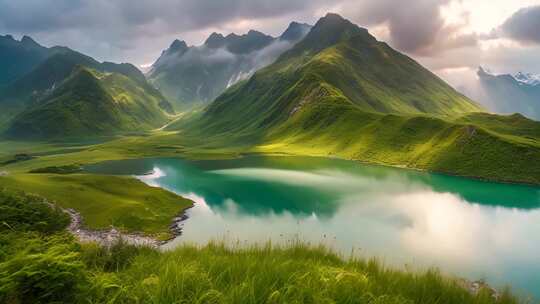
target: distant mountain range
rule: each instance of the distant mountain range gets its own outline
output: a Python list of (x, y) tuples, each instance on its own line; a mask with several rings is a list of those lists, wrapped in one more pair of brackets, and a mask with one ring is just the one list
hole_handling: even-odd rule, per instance
[[(39, 140), (78, 138), (143, 131), (164, 127), (167, 139), (180, 141), (194, 149), (254, 153), (279, 153), (341, 157), (354, 160), (511, 182), (540, 183), (540, 123), (518, 114), (503, 116), (486, 113), (483, 107), (460, 93), (414, 60), (373, 37), (368, 31), (335, 14), (328, 14), (312, 26), (293, 22), (278, 39), (253, 30), (242, 36), (212, 34), (202, 46), (190, 47), (184, 42), (175, 40), (155, 63), (147, 77), (131, 64), (101, 63), (88, 56), (64, 47), (44, 48), (27, 37), (18, 41), (3, 35), (0, 56), (5, 62), (18, 61), (27, 64), (0, 71), (4, 84), (0, 89), (0, 118), (3, 135), (12, 139)], [(502, 111), (536, 114), (532, 105), (538, 88), (536, 76), (526, 74), (495, 76), (481, 69), (479, 75), (493, 100), (501, 100)], [(204, 109), (187, 113), (171, 124), (173, 109), (184, 109), (203, 103)]]
[(277, 57), (290, 48), (307, 34), (311, 27), (310, 25), (293, 22), (280, 37), (275, 38), (257, 31), (250, 31), (244, 35), (230, 34), (226, 36), (216, 33), (211, 34), (202, 46), (189, 46), (183, 41), (175, 40), (168, 49), (164, 51), (157, 61), (153, 64), (148, 76), (149, 80), (179, 109), (189, 108), (195, 104), (208, 104), (229, 87), (240, 81), (248, 78), (257, 70), (272, 63)]
[(495, 75), (479, 67), (478, 74), (482, 91), (479, 99), (489, 107), (493, 111), (500, 113), (505, 113), (509, 114), (517, 112), (536, 120), (540, 120), (540, 75), (536, 75), (523, 73), (519, 73), (515, 75), (506, 74), (502, 75)]
[(131, 64), (118, 64), (107, 62), (101, 63), (88, 56), (64, 47), (44, 48), (27, 36), (20, 41), (4, 36), (3, 41), (8, 43), (0, 45), (0, 57), (8, 61), (24, 61), (28, 64), (23, 68), (0, 71), (1, 78), (5, 80), (5, 84), (0, 90), (0, 110), (1, 126), (8, 137), (23, 139), (46, 139), (70, 136), (87, 136), (112, 134), (123, 131), (139, 131), (162, 126), (168, 119), (168, 115), (173, 113), (172, 107), (159, 91), (149, 84), (142, 73)]
[(524, 73), (520, 72), (516, 74), (515, 73), (514, 77), (517, 81), (523, 84), (534, 86), (536, 86), (540, 85), (540, 75), (537, 75), (529, 73)]

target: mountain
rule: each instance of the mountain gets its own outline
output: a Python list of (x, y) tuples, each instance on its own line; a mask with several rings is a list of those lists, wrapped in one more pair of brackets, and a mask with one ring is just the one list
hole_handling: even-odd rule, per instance
[(122, 132), (146, 130), (156, 128), (166, 123), (173, 111), (172, 107), (159, 91), (147, 82), (145, 76), (133, 65), (124, 63), (120, 64), (105, 62), (101, 63), (90, 57), (65, 47), (52, 47), (45, 58), (28, 72), (12, 81), (0, 90), (0, 125), (5, 136), (18, 139), (46, 139), (76, 136), (108, 135)]
[(6, 127), (13, 118), (27, 108), (40, 103), (61, 83), (70, 76), (77, 66), (82, 66), (102, 72), (121, 74), (129, 78), (148, 91), (154, 91), (153, 94), (159, 94), (156, 89), (149, 85), (144, 76), (137, 68), (130, 64), (118, 64), (107, 62), (101, 63), (88, 56), (64, 47), (55, 47), (53, 53), (42, 62), (35, 67), (28, 73), (20, 77), (2, 89), (0, 91), (0, 107), (1, 111), (0, 116), (1, 120), (0, 127)]
[(148, 75), (150, 82), (160, 89), (167, 98), (173, 102), (178, 109), (188, 108), (196, 104), (207, 104), (233, 84), (250, 76), (257, 70), (273, 62), (280, 54), (289, 49), (297, 42), (303, 38), (310, 29), (309, 25), (293, 22), (280, 37), (274, 38), (257, 31), (250, 31), (244, 35), (231, 34), (226, 36), (216, 33), (211, 34), (203, 45), (188, 47), (186, 43), (176, 39), (168, 49), (164, 51), (159, 58), (153, 65)]
[(480, 98), (492, 111), (505, 114), (519, 113), (536, 120), (540, 120), (540, 76), (531, 74), (519, 73), (514, 76), (509, 74), (499, 75), (494, 75), (479, 67), (478, 75), (482, 92)]
[(481, 110), (479, 106), (453, 89), (433, 74), (408, 57), (397, 52), (384, 43), (378, 41), (365, 30), (336, 15), (329, 15), (320, 20), (306, 37), (293, 48), (285, 53), (272, 65), (256, 73), (250, 80), (230, 89), (217, 99), (208, 109), (205, 115), (217, 129), (233, 127), (238, 130), (250, 127), (265, 128), (285, 122), (305, 108), (308, 109), (321, 103), (343, 104), (362, 111), (381, 113), (454, 115)]
[(517, 81), (523, 84), (531, 85), (532, 86), (536, 86), (540, 85), (540, 75), (534, 75), (536, 74), (518, 72), (514, 77)]
[(2, 68), (0, 71), (0, 88), (5, 86), (20, 77), (29, 72), (36, 66), (48, 57), (54, 50), (49, 49), (40, 45), (31, 38), (24, 35), (20, 41), (16, 40), (10, 35), (6, 35), (4, 36), (0, 36), (0, 65)]
[(138, 80), (117, 72), (102, 72), (78, 65), (65, 80), (58, 82), (45, 94), (39, 102), (30, 106), (14, 118), (6, 132), (7, 137), (17, 139), (50, 139), (114, 134), (114, 133), (146, 130), (156, 128), (164, 124), (168, 120), (167, 113), (172, 111), (171, 107), (159, 92), (150, 86), (144, 86)]
[(311, 29), (312, 26), (308, 24), (295, 22), (292, 22), (285, 31), (279, 38), (279, 40), (289, 41), (293, 42), (297, 42), (303, 39)]
[(169, 130), (183, 130), (182, 135), (195, 143), (204, 137), (203, 148), (262, 153), (280, 153), (329, 156), (337, 156), (361, 161), (505, 181), (540, 183), (540, 125), (521, 116), (507, 117), (484, 114), (481, 107), (456, 91), (439, 78), (410, 58), (394, 50), (385, 43), (378, 41), (365, 30), (338, 15), (330, 14), (318, 21), (306, 37), (278, 58), (276, 62), (257, 72), (248, 80), (231, 87), (203, 111), (169, 126)]

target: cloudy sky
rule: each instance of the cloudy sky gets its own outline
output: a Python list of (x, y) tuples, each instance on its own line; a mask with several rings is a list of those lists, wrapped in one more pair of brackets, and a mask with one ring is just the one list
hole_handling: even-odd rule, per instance
[(280, 34), (291, 20), (312, 23), (328, 12), (338, 13), (358, 24), (368, 28), (377, 38), (388, 42), (394, 47), (410, 55), (455, 85), (460, 86), (471, 77), (478, 66), (482, 65), (497, 73), (524, 71), (540, 74), (540, 0), (312, 0), (0, 0), (0, 34), (29, 35), (44, 45), (65, 45), (102, 60), (133, 63), (139, 65), (151, 64), (175, 38), (186, 40), (190, 44), (201, 44), (213, 30), (226, 34), (231, 32), (242, 33), (255, 29), (274, 35)]

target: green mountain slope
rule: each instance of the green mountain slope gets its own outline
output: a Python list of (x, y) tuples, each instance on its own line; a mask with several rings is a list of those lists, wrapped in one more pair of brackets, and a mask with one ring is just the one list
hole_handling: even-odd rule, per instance
[(256, 73), (252, 78), (229, 89), (203, 112), (171, 126), (170, 129), (182, 129), (194, 139), (205, 137), (205, 147), (222, 147), (235, 145), (251, 152), (280, 152), (300, 154), (338, 156), (362, 161), (506, 181), (540, 183), (540, 125), (520, 116), (514, 125), (507, 123), (515, 118), (479, 113), (482, 109), (475, 103), (457, 92), (433, 74), (408, 57), (401, 54), (373, 38), (369, 33), (336, 15), (329, 15), (319, 21), (309, 34), (292, 49), (281, 56), (276, 63)]
[(257, 73), (250, 80), (238, 87), (228, 91), (219, 98), (209, 108), (206, 115), (211, 122), (218, 118), (219, 129), (233, 123), (237, 129), (265, 127), (285, 121), (301, 108), (323, 97), (331, 96), (344, 100), (365, 111), (382, 113), (456, 115), (463, 113), (482, 110), (479, 106), (453, 89), (433, 74), (409, 58), (393, 50), (387, 45), (378, 41), (362, 29), (336, 15), (329, 15), (319, 21), (307, 37), (279, 59), (276, 63)]
[[(156, 96), (160, 93), (147, 83), (144, 76), (137, 68), (130, 64), (118, 64), (107, 62), (101, 63), (88, 56), (64, 47), (54, 47), (54, 53), (47, 58), (28, 73), (14, 81), (0, 91), (0, 128), (5, 128), (15, 116), (29, 107), (33, 107), (37, 105), (53, 91), (67, 78), (68, 78), (77, 66), (84, 66), (101, 72), (116, 73), (121, 74), (131, 79)], [(171, 112), (170, 105), (166, 101), (163, 105)]]
[(135, 80), (118, 73), (103, 73), (80, 66), (78, 66), (68, 78), (58, 85), (40, 101), (15, 117), (6, 132), (7, 137), (18, 139), (48, 139), (66, 137), (105, 135), (121, 132), (147, 130), (161, 126), (168, 120), (167, 113), (172, 108), (157, 91), (146, 88)]

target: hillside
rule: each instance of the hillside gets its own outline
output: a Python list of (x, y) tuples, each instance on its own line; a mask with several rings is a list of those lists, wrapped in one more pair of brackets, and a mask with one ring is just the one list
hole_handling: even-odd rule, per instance
[(67, 79), (57, 85), (42, 99), (15, 117), (6, 132), (7, 137), (19, 139), (49, 139), (63, 137), (106, 135), (120, 132), (145, 130), (159, 127), (167, 121), (167, 112), (173, 111), (167, 101), (156, 91), (141, 85), (138, 81), (118, 73), (103, 73), (78, 65)]
[(188, 47), (184, 41), (175, 40), (153, 65), (149, 75), (150, 82), (160, 89), (167, 98), (179, 109), (189, 108), (195, 104), (207, 104), (233, 84), (250, 76), (257, 70), (271, 63), (280, 55), (304, 37), (311, 26), (293, 22), (280, 37), (275, 38), (256, 31), (250, 31), (244, 35), (231, 34), (226, 37), (220, 34), (214, 33), (210, 35), (203, 45)]
[(236, 145), (245, 147), (248, 151), (337, 156), (357, 160), (389, 165), (431, 170), (439, 172), (498, 180), (540, 183), (540, 149), (539, 125), (522, 117), (518, 126), (506, 125), (508, 118), (486, 114), (470, 114), (483, 111), (477, 104), (460, 94), (433, 74), (408, 57), (390, 48), (387, 44), (379, 42), (366, 31), (336, 15), (329, 15), (320, 20), (307, 36), (292, 49), (281, 56), (276, 63), (258, 72), (251, 78), (229, 89), (203, 112), (169, 127), (186, 130), (195, 139), (204, 136), (206, 144), (214, 141), (213, 147)]
[[(0, 128), (5, 129), (14, 117), (30, 107), (34, 107), (42, 103), (64, 80), (70, 76), (77, 66), (84, 66), (105, 73), (114, 73), (121, 74), (129, 78), (148, 91), (155, 95), (159, 95), (159, 92), (146, 82), (144, 75), (135, 67), (130, 64), (118, 64), (107, 62), (101, 63), (88, 56), (64, 47), (55, 47), (53, 53), (29, 72), (12, 82), (7, 86), (0, 90), (0, 107), (1, 111), (0, 116), (1, 120), (0, 124)], [(163, 104), (171, 111), (170, 105)]]
[(282, 123), (290, 118), (302, 108), (324, 99), (333, 98), (348, 103), (353, 107), (368, 112), (408, 114), (458, 115), (463, 113), (482, 110), (479, 106), (453, 89), (433, 74), (408, 57), (397, 52), (384, 43), (379, 42), (366, 31), (336, 15), (329, 15), (319, 21), (306, 38), (280, 57), (276, 63), (260, 71), (246, 82), (225, 92), (207, 110), (203, 119), (215, 130), (245, 130), (249, 128), (262, 129)]

